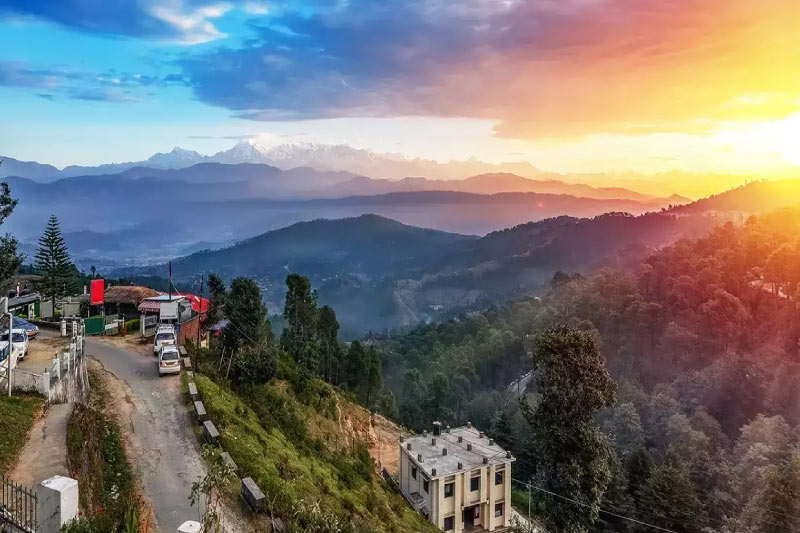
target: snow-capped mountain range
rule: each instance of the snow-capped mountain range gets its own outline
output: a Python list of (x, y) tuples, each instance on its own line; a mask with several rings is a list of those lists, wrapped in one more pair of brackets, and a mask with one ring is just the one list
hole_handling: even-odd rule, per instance
[(311, 143), (285, 144), (267, 148), (249, 140), (243, 140), (236, 143), (231, 149), (211, 155), (205, 155), (178, 147), (167, 153), (157, 153), (143, 161), (107, 164), (96, 166), (69, 166), (60, 170), (50, 165), (21, 161), (8, 157), (3, 157), (2, 174), (27, 178), (42, 182), (49, 182), (66, 177), (91, 175), (114, 174), (136, 167), (145, 167), (157, 169), (182, 169), (201, 163), (239, 164), (244, 163), (267, 164), (284, 170), (299, 167), (309, 167), (321, 171), (349, 172), (353, 174), (392, 180), (418, 176), (423, 176), (432, 179), (459, 179), (478, 174), (494, 172), (511, 172), (527, 177), (540, 176), (541, 172), (528, 163), (489, 164), (473, 159), (443, 163), (431, 160), (408, 158), (399, 154), (381, 154), (343, 144), (332, 145)]

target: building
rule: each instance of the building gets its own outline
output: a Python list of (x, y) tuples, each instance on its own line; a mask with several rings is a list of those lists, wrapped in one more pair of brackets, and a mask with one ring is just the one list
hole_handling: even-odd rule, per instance
[(401, 491), (415, 509), (444, 531), (464, 532), (477, 531), (503, 531), (510, 526), (511, 485), (511, 464), (514, 458), (484, 434), (469, 424), (463, 427), (441, 429), (440, 423), (434, 422), (432, 434), (425, 433), (401, 441), (398, 480)]

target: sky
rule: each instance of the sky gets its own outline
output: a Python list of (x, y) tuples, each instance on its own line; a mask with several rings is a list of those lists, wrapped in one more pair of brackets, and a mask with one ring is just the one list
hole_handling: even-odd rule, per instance
[(178, 146), (210, 154), (230, 147), (236, 139), (252, 138), (265, 145), (293, 142), (347, 143), (357, 147), (441, 160), (476, 158), (492, 162), (527, 161), (542, 169), (564, 172), (664, 172), (672, 170), (774, 177), (800, 174), (800, 2), (794, 0), (391, 0), (213, 1), (197, 0), (0, 0), (0, 154), (62, 166), (140, 160)]

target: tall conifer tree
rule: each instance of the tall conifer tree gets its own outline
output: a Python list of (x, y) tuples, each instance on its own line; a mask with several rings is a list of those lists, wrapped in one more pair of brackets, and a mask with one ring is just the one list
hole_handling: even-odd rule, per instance
[(50, 297), (53, 304), (53, 310), (55, 310), (55, 299), (71, 292), (72, 286), (72, 267), (66, 244), (63, 238), (58, 220), (55, 215), (51, 215), (43, 235), (39, 240), (39, 247), (35, 256), (35, 266), (42, 277), (40, 288), (45, 295)]

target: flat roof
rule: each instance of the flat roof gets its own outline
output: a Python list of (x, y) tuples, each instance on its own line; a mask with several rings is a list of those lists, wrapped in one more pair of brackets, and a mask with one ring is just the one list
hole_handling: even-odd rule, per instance
[[(406, 439), (400, 445), (404, 453), (408, 454), (414, 463), (430, 478), (445, 476), (468, 471), (492, 464), (497, 465), (509, 463), (515, 460), (513, 457), (509, 458), (506, 451), (486, 435), (482, 436), (478, 429), (467, 426), (448, 429), (443, 428), (439, 436), (435, 436), (430, 432), (426, 435), (417, 435)], [(447, 449), (447, 454), (443, 454), (443, 449)], [(488, 463), (483, 463), (485, 457)], [(410, 443), (411, 449), (407, 449)]]
[(186, 296), (173, 294), (171, 296), (168, 294), (162, 294), (158, 295), (144, 298), (143, 301), (157, 301), (161, 302), (178, 301), (187, 299)]

